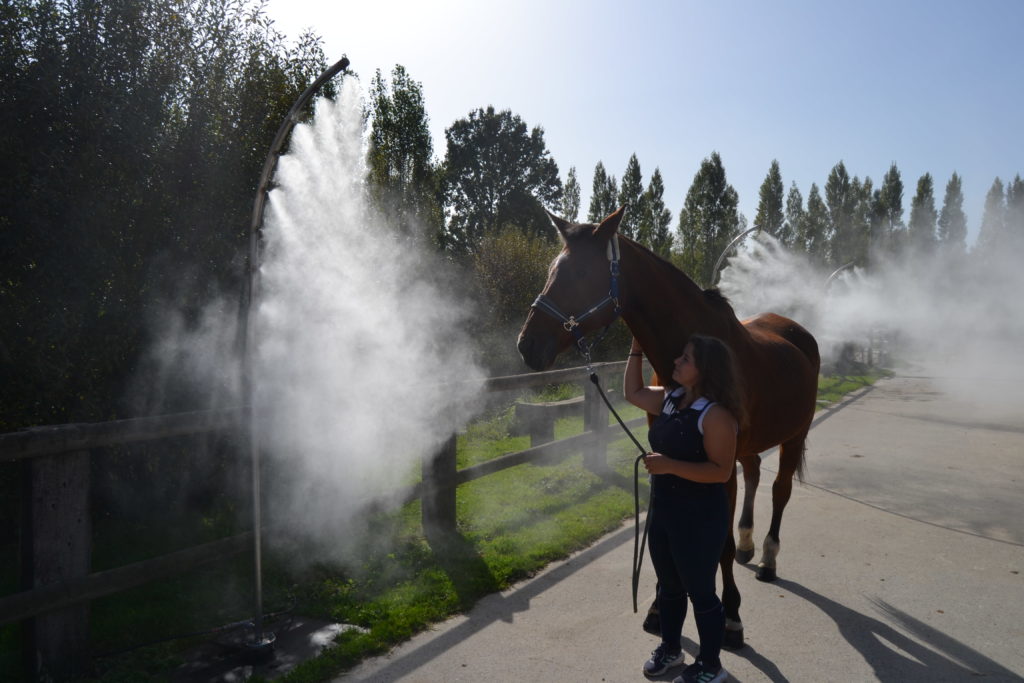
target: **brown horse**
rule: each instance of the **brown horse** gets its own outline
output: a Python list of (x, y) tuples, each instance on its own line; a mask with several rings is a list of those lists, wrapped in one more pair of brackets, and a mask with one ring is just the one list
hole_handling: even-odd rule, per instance
[(551, 215), (565, 246), (550, 267), (547, 284), (530, 311), (519, 336), (518, 348), (526, 364), (536, 372), (550, 367), (556, 356), (589, 333), (613, 322), (619, 311), (659, 377), (671, 377), (673, 359), (681, 353), (687, 339), (696, 332), (723, 339), (733, 350), (744, 379), (749, 425), (739, 433), (736, 455), (744, 470), (745, 496), (739, 524), (740, 540), (738, 550), (732, 530), (737, 489), (735, 469), (727, 485), (732, 507), (729, 536), (721, 559), (724, 604), (727, 618), (726, 645), (732, 648), (743, 646), (742, 624), (739, 616), (740, 596), (733, 575), (732, 561), (749, 562), (753, 555), (753, 503), (760, 476), (760, 453), (779, 444), (779, 469), (773, 485), (773, 514), (756, 577), (767, 582), (775, 579), (781, 517), (791, 494), (793, 474), (802, 475), (805, 441), (814, 415), (820, 359), (816, 339), (796, 322), (769, 312), (740, 322), (726, 299), (716, 289), (702, 290), (684, 273), (636, 242), (616, 235), (624, 210), (620, 209), (598, 224), (572, 224)]

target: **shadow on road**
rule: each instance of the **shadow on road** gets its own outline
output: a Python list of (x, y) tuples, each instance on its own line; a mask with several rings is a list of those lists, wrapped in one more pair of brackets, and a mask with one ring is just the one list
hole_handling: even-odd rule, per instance
[[(843, 637), (872, 667), (876, 680), (886, 683), (961, 681), (977, 678), (998, 681), (1020, 681), (1019, 676), (972, 648), (883, 601), (869, 598), (881, 615), (893, 621), (913, 638), (882, 620), (847, 607), (794, 582), (778, 579), (772, 586), (788, 592), (811, 603), (833, 619)], [(772, 663), (755, 651), (748, 657), (749, 646), (733, 654), (747, 659), (770, 680), (777, 682), (790, 680), (783, 674), (784, 662)], [(824, 669), (819, 677), (823, 680), (832, 679), (837, 673)], [(827, 655), (822, 655), (822, 667), (828, 667)], [(744, 567), (753, 573), (754, 567)], [(800, 672), (803, 678), (807, 672)]]

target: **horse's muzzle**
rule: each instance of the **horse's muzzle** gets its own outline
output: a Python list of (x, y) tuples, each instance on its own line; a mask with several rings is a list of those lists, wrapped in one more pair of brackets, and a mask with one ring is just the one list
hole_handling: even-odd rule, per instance
[(521, 334), (518, 341), (517, 347), (526, 365), (533, 371), (542, 371), (547, 369), (553, 364), (556, 354), (553, 345), (549, 342), (545, 343), (531, 336)]

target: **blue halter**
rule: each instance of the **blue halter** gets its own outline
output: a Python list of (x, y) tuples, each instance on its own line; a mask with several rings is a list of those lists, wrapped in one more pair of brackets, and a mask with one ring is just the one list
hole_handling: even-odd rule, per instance
[[(591, 349), (605, 336), (611, 326), (621, 313), (618, 284), (620, 256), (617, 233), (609, 240), (607, 253), (610, 265), (610, 287), (609, 294), (603, 299), (583, 313), (577, 316), (564, 314), (551, 300), (542, 293), (536, 298), (531, 307), (543, 311), (561, 322), (564, 329), (573, 335), (578, 349), (590, 366)], [(588, 344), (580, 328), (584, 320), (595, 314), (608, 305), (613, 305), (613, 318), (605, 327), (596, 340)]]

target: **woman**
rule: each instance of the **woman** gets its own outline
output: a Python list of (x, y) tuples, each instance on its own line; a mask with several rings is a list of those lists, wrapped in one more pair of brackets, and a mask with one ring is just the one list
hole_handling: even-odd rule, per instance
[(696, 660), (673, 683), (717, 683), (729, 677), (719, 661), (725, 622), (723, 606), (716, 592), (716, 572), (730, 522), (726, 484), (734, 469), (737, 433), (744, 419), (740, 385), (731, 352), (720, 339), (694, 334), (674, 363), (671, 387), (645, 386), (641, 372), (642, 351), (634, 338), (624, 374), (624, 398), (649, 413), (658, 416), (651, 425), (649, 439), (653, 452), (644, 457), (644, 465), (651, 476), (651, 503), (649, 529), (649, 547), (659, 586), (657, 597), (662, 641), (642, 668), (647, 676), (657, 676), (682, 663), (681, 634), (689, 599), (692, 603), (701, 647)]

